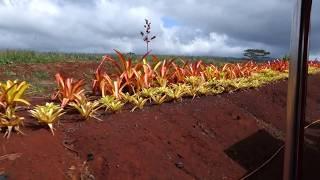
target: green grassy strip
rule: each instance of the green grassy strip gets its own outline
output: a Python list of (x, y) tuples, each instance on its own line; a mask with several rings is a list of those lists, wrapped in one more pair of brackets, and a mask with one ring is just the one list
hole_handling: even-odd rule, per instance
[[(43, 63), (71, 61), (71, 62), (78, 61), (91, 61), (89, 60), (95, 61), (100, 60), (104, 54), (92, 53), (74, 53), (52, 52), (40, 52), (24, 50), (2, 50), (0, 53), (0, 65), (3, 64), (29, 63)], [(194, 61), (201, 59), (206, 63), (212, 63), (216, 65), (221, 66), (226, 63), (234, 63), (239, 62), (244, 60), (236, 58), (229, 57), (223, 58), (225, 57), (219, 57), (197, 56), (185, 56), (163, 55), (157, 55), (159, 60), (170, 59), (175, 58), (179, 63), (179, 59)], [(126, 56), (132, 58), (135, 63), (137, 59), (140, 59), (142, 55), (137, 55), (133, 53), (127, 53)], [(148, 55), (147, 60), (152, 62), (152, 57)], [(107, 54), (116, 59), (117, 58), (115, 54)]]
[(96, 61), (101, 59), (102, 55), (101, 54), (97, 54), (75, 53), (71, 53), (49, 52), (37, 52), (33, 51), (11, 50), (7, 50), (5, 51), (0, 51), (0, 64), (6, 64), (27, 63), (45, 63), (54, 62), (75, 61), (85, 61), (92, 60)]

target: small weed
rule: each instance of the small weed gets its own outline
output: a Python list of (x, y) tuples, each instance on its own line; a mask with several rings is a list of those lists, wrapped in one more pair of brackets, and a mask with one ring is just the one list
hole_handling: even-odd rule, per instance
[(12, 77), (17, 76), (17, 73), (14, 72), (10, 70), (5, 70), (3, 73), (4, 75), (8, 77)]
[(37, 79), (42, 80), (46, 80), (50, 78), (48, 77), (50, 77), (48, 72), (42, 71), (37, 71), (33, 73), (32, 76)]
[(31, 84), (30, 88), (27, 90), (26, 94), (33, 96), (36, 95), (36, 96), (43, 95), (50, 93), (55, 90), (55, 85), (54, 83), (50, 84), (45, 84), (37, 82), (31, 81), (29, 81)]

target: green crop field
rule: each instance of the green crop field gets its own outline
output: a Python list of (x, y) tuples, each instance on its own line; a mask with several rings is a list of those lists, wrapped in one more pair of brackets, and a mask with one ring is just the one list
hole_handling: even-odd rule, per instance
[[(63, 62), (86, 61), (99, 61), (104, 54), (86, 53), (75, 53), (53, 52), (40, 52), (24, 50), (0, 50), (0, 65), (3, 64), (27, 63), (42, 63)], [(191, 61), (201, 60), (204, 62), (219, 65), (227, 63), (232, 63), (242, 61), (244, 60), (242, 59), (230, 57), (221, 57), (199, 56), (187, 56), (165, 55), (156, 55), (160, 60), (167, 59), (171, 59), (173, 58), (177, 60), (181, 59)], [(142, 55), (137, 55), (133, 53), (127, 53), (126, 55), (131, 57), (134, 60), (141, 58)], [(115, 57), (115, 54), (107, 54), (113, 57)], [(151, 56), (148, 56), (147, 59), (151, 59)]]

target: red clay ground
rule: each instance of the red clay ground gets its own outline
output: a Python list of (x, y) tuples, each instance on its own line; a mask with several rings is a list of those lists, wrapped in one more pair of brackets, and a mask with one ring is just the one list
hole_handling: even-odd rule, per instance
[[(257, 89), (253, 89), (227, 94), (197, 98), (193, 100), (185, 99), (180, 103), (168, 103), (158, 106), (148, 106), (142, 110), (133, 112), (126, 110), (117, 114), (105, 114), (101, 116), (103, 123), (92, 120), (85, 122), (76, 114), (64, 115), (54, 137), (47, 129), (37, 125), (32, 118), (28, 117), (23, 130), (27, 135), (23, 136), (15, 134), (8, 140), (0, 138), (0, 156), (13, 153), (21, 153), (21, 156), (13, 160), (0, 160), (0, 171), (10, 179), (33, 179), (78, 179), (80, 175), (88, 177), (92, 175), (97, 179), (193, 179), (233, 180), (240, 178), (257, 167), (272, 155), (283, 143), (285, 121), (287, 81), (282, 81)], [(306, 131), (307, 146), (305, 156), (305, 170), (304, 179), (316, 179), (320, 152), (319, 130), (317, 125)], [(311, 122), (320, 118), (320, 99), (318, 95), (320, 84), (320, 75), (313, 75), (309, 79), (307, 122)], [(281, 179), (282, 163), (282, 152), (271, 163), (249, 179)], [(33, 104), (41, 104), (49, 100), (41, 98), (30, 98)], [(27, 115), (24, 111), (20, 113)], [(86, 160), (87, 164), (83, 165)]]
[[(0, 65), (0, 80), (3, 81), (10, 79), (13, 80), (15, 79), (24, 80), (32, 84), (31, 91), (27, 92), (35, 96), (40, 96), (42, 95), (47, 96), (47, 93), (51, 93), (54, 89), (56, 87), (54, 75), (58, 72), (62, 74), (65, 77), (72, 77), (76, 79), (84, 79), (87, 84), (86, 88), (91, 88), (91, 81), (93, 77), (93, 74), (98, 66), (100, 62), (96, 61), (81, 61), (77, 62), (63, 62), (40, 64), (20, 64)], [(108, 71), (108, 72), (112, 72), (114, 70), (104, 63), (104, 69)]]

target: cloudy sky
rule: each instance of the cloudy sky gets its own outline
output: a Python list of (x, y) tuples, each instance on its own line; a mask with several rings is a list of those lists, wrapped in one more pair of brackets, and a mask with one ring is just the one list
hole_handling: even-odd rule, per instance
[[(0, 49), (28, 49), (44, 51), (89, 52), (101, 53), (112, 52), (112, 48), (125, 52), (143, 53), (147, 49), (139, 33), (143, 28), (145, 18), (151, 19), (151, 34), (158, 36), (151, 44), (151, 49), (157, 54), (200, 55), (225, 56), (236, 56), (241, 57), (243, 50), (249, 48), (262, 48), (271, 52), (273, 56), (282, 56), (288, 52), (289, 47), (291, 20), (294, 0), (162, 0), (0, 0)], [(313, 10), (313, 20), (311, 42), (311, 57), (320, 57), (320, 1), (315, 0)]]

